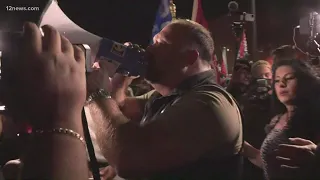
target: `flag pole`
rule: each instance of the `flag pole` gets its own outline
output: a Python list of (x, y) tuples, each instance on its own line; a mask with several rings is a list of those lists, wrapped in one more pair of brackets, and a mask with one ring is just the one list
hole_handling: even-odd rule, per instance
[(226, 77), (229, 73), (228, 68), (227, 53), (227, 48), (225, 47), (223, 47), (222, 52), (222, 62), (224, 65), (224, 66), (226, 73)]
[(198, 9), (198, 0), (193, 0), (193, 7), (191, 20), (194, 21), (196, 21), (197, 14), (198, 12), (197, 13)]
[(258, 54), (257, 45), (257, 31), (256, 14), (256, 0), (251, 0), (251, 9), (252, 13), (254, 16), (252, 36), (252, 58), (253, 62), (257, 61), (258, 60), (257, 57), (258, 59), (257, 52)]

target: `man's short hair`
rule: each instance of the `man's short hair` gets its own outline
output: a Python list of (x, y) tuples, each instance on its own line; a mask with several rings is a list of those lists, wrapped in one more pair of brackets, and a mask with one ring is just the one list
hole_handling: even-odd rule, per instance
[(291, 45), (283, 45), (272, 51), (273, 60), (275, 61), (291, 59), (296, 59), (297, 57), (297, 51), (295, 47)]
[(198, 23), (195, 22), (190, 20), (184, 19), (178, 19), (171, 22), (170, 25), (177, 25), (188, 28), (189, 29), (188, 34), (189, 35), (185, 37), (189, 43), (187, 44), (193, 49), (197, 50), (201, 59), (206, 61), (208, 62), (212, 61), (212, 58), (214, 50), (214, 42), (212, 38), (211, 33), (204, 27)]

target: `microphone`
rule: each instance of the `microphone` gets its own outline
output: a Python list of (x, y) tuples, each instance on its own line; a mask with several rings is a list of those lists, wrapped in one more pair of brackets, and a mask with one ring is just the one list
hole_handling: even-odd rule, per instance
[(239, 4), (235, 1), (230, 1), (228, 4), (228, 6), (229, 12), (234, 13), (232, 12), (237, 12), (239, 8)]

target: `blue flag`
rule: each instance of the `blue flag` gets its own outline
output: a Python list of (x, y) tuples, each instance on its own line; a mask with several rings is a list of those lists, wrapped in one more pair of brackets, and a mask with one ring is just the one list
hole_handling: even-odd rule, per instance
[(153, 42), (153, 37), (162, 30), (163, 26), (164, 27), (172, 21), (172, 15), (170, 9), (170, 0), (161, 0), (161, 4), (159, 5), (158, 12), (157, 12), (155, 21), (152, 32), (152, 38), (151, 42)]

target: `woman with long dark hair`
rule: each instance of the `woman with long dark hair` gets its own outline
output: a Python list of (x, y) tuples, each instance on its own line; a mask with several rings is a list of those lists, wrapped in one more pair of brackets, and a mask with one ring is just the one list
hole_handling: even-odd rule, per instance
[(267, 180), (280, 180), (285, 179), (296, 180), (300, 180), (320, 179), (316, 172), (319, 168), (317, 146), (316, 144), (320, 142), (320, 112), (319, 108), (320, 102), (320, 82), (310, 67), (304, 61), (293, 59), (295, 60), (284, 60), (276, 62), (273, 67), (273, 106), (276, 115), (266, 127), (267, 135), (261, 147), (260, 151), (256, 149), (249, 144), (245, 142), (244, 155), (248, 157), (251, 162), (263, 168)]

